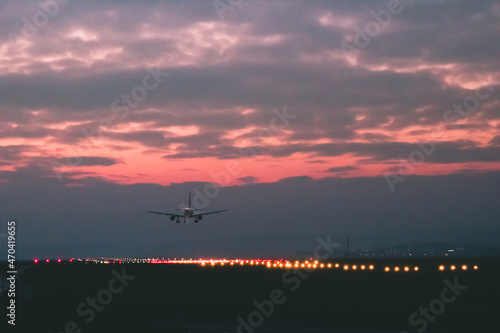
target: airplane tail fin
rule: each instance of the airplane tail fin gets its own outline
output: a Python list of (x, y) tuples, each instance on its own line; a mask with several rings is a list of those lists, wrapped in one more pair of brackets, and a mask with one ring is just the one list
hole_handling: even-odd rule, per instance
[(191, 193), (189, 193), (189, 203), (188, 207), (191, 208)]

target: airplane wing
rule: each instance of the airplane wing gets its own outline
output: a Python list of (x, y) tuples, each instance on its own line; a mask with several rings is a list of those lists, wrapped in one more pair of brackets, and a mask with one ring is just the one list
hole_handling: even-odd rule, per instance
[(170, 213), (159, 212), (151, 211), (147, 211), (150, 213), (160, 214), (161, 215), (172, 216), (180, 218), (184, 216), (183, 215)]
[(225, 210), (221, 210), (209, 212), (197, 214), (193, 214), (192, 217), (202, 216), (206, 215), (215, 214), (227, 211), (227, 209)]

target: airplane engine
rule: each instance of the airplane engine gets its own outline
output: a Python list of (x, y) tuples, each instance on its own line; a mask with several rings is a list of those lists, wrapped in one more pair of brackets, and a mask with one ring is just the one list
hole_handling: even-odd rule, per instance
[(203, 216), (199, 216), (198, 215), (197, 220), (202, 220)]
[(170, 220), (173, 221), (175, 218), (175, 216), (170, 216)]

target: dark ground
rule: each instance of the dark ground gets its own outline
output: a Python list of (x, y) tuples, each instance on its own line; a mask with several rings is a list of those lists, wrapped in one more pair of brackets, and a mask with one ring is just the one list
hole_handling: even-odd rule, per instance
[[(238, 316), (250, 324), (246, 328), (240, 327), (239, 332), (379, 332), (443, 332), (481, 332), (498, 330), (500, 314), (500, 258), (430, 258), (426, 259), (408, 259), (336, 260), (339, 264), (375, 265), (375, 271), (331, 269), (319, 269), (315, 271), (272, 269), (261, 266), (201, 266), (193, 264), (88, 264), (81, 262), (46, 263), (18, 262), (16, 266), (26, 268), (16, 281), (16, 331), (21, 332), (237, 332)], [(421, 268), (418, 272), (384, 272), (384, 267), (397, 265)], [(434, 316), (431, 310), (426, 321), (422, 315), (415, 315), (415, 323), (411, 325), (408, 318), (422, 307), (434, 307)], [(9, 318), (5, 315), (9, 299), (5, 290), (1, 297), (3, 328)], [(444, 280), (463, 286), (455, 295), (450, 291), (443, 291), (447, 286)], [(97, 298), (95, 310), (88, 302), (90, 298)], [(7, 267), (4, 261), (0, 266), (0, 273), (5, 274)], [(437, 270), (440, 264), (448, 266), (444, 273)], [(130, 277), (122, 283), (115, 275)], [(451, 264), (457, 265), (457, 271), (448, 270)], [(259, 312), (254, 300), (264, 307)], [(463, 264), (469, 265), (465, 272), (460, 269)], [(281, 304), (270, 305), (270, 298)], [(0, 287), (8, 288), (3, 278)], [(479, 266), (477, 272), (471, 268), (475, 265)], [(444, 294), (449, 303), (442, 302)]]

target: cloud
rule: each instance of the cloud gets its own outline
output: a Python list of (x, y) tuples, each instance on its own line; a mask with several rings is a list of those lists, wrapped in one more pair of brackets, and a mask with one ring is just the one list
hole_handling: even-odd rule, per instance
[[(19, 172), (30, 166), (59, 161), (67, 182), (85, 183), (84, 176), (91, 176), (88, 181), (133, 182), (167, 184), (196, 180), (211, 181), (210, 172), (225, 170), (227, 160), (238, 160), (243, 172), (232, 179), (236, 185), (247, 179), (258, 183), (303, 176), (318, 179), (333, 175), (326, 166), (357, 166), (350, 170), (333, 169), (336, 176), (357, 177), (378, 176), (410, 155), (422, 143), (432, 141), (436, 144), (435, 152), (426, 158), (417, 174), (452, 174), (458, 170), (498, 170), (498, 141), (500, 94), (500, 68), (498, 36), (498, 6), (492, 2), (401, 2), (402, 10), (358, 51), (353, 62), (347, 60), (340, 47), (341, 42), (354, 43), (357, 31), (375, 20), (373, 13), (386, 9), (386, 2), (344, 2), (272, 1), (255, 4), (246, 1), (221, 22), (212, 2), (154, 1), (142, 6), (132, 2), (70, 2), (32, 37), (23, 37), (19, 44), (9, 40), (9, 33), (22, 34), (24, 16), (29, 19), (41, 8), (37, 2), (17, 1), (4, 4), (5, 10), (0, 13), (0, 29), (6, 32), (0, 40), (0, 153), (0, 171)], [(488, 93), (474, 110), (457, 111), (456, 107), (476, 95), (478, 87)], [(153, 87), (152, 69), (170, 74)], [(65, 162), (67, 157), (84, 158), (77, 169)], [(199, 166), (199, 173), (186, 172), (186, 163)], [(282, 118), (284, 108), (293, 114), (294, 118)], [(85, 161), (88, 157), (104, 157), (109, 159)]]
[(342, 166), (340, 167), (332, 167), (327, 170), (327, 172), (338, 173), (342, 173), (348, 171), (356, 170), (360, 169), (354, 166)]
[(238, 178), (238, 182), (239, 181), (244, 184), (253, 184), (257, 182), (259, 178), (257, 177), (252, 176), (248, 176), (246, 177), (242, 177)]
[(73, 157), (68, 157), (60, 159), (59, 158), (59, 163), (67, 163), (68, 160), (74, 161), (78, 161), (80, 162), (75, 165), (72, 166), (82, 166), (80, 167), (89, 166), (109, 166), (114, 165), (120, 163), (118, 160), (112, 158), (95, 156), (75, 156)]

